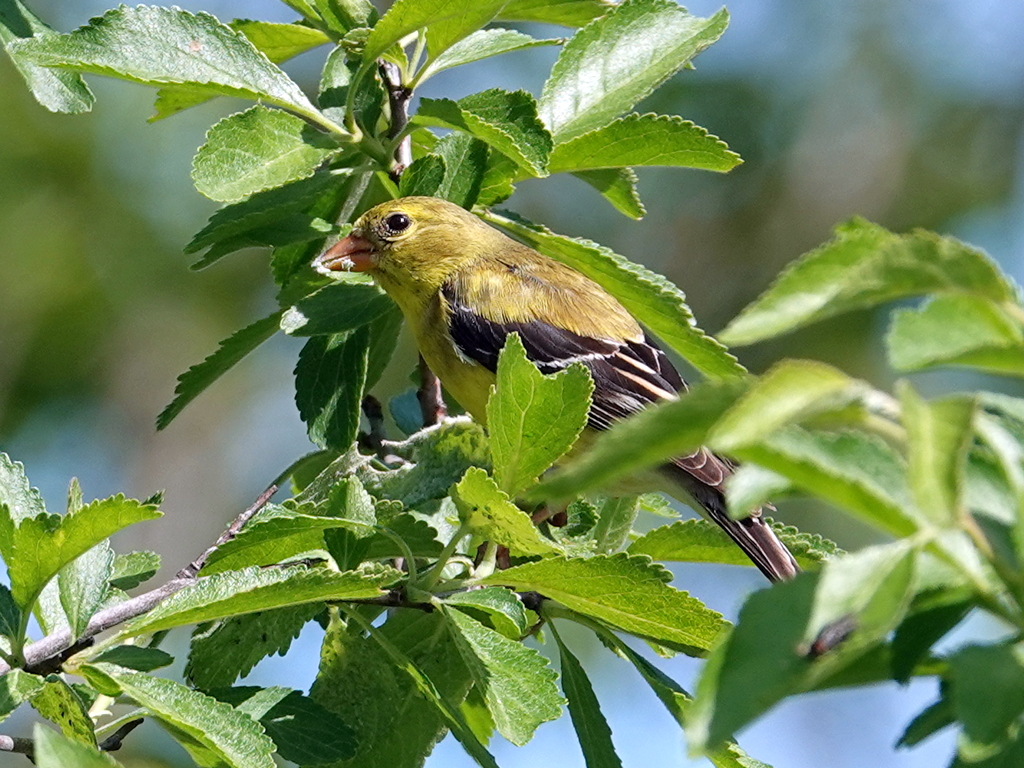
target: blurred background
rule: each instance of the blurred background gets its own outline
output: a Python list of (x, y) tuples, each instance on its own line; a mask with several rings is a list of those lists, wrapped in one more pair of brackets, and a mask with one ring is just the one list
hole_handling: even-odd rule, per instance
[[(193, 403), (165, 432), (155, 433), (154, 418), (172, 397), (176, 376), (212, 351), (219, 340), (274, 308), (266, 254), (244, 251), (196, 274), (180, 250), (216, 207), (191, 188), (190, 159), (212, 122), (246, 105), (223, 99), (151, 125), (153, 90), (90, 76), (98, 101), (91, 115), (53, 116), (34, 102), (9, 61), (0, 56), (0, 448), (22, 462), (52, 511), (63, 511), (68, 480), (77, 475), (88, 499), (120, 492), (141, 498), (165, 488), (164, 520), (139, 526), (115, 542), (115, 549), (148, 548), (163, 554), (165, 577), (196, 556), (283, 467), (310, 447), (293, 404), (291, 375), (300, 343), (283, 337), (272, 340)], [(921, 226), (959, 237), (987, 250), (1019, 281), (1024, 257), (1024, 45), (1024, 5), (1017, 0), (732, 0), (732, 25), (721, 40), (643, 104), (640, 110), (680, 114), (723, 138), (746, 162), (727, 176), (689, 170), (640, 169), (640, 188), (649, 216), (636, 223), (615, 212), (595, 191), (571, 177), (525, 182), (506, 206), (565, 234), (587, 236), (667, 275), (685, 289), (701, 327), (717, 332), (791, 260), (825, 240), (836, 223), (858, 214), (898, 231)], [(908, 721), (936, 696), (933, 682), (810, 695), (788, 702), (739, 735), (749, 754), (780, 768), (944, 766), (954, 748), (947, 732), (910, 751), (892, 747)], [(572, 635), (578, 654), (604, 662), (594, 682), (625, 765), (688, 765), (679, 730), (630, 667)], [(816, 357), (887, 388), (894, 381), (880, 344), (889, 314), (867, 312), (820, 324), (802, 333), (736, 352), (756, 372), (785, 355)], [(446, 72), (425, 86), (421, 95), (456, 97), (490, 87), (527, 88), (537, 95), (557, 51), (541, 48)], [(732, 618), (748, 592), (765, 586), (753, 568), (678, 567), (676, 583)], [(495, 737), (492, 748), (501, 766), (584, 766), (565, 716), (519, 750)], [(286, 658), (263, 662), (246, 682), (307, 688), (316, 671), (320, 630), (307, 629)], [(864, 531), (831, 510), (794, 502), (782, 507), (780, 517), (855, 548), (870, 542)], [(136, 767), (190, 765), (189, 759), (149, 723), (130, 737), (118, 758)], [(177, 0), (179, 5), (229, 19), (295, 20), (289, 8), (273, 0)], [(68, 31), (114, 4), (108, 0), (27, 0), (36, 13), (58, 30)], [(285, 67), (312, 93), (325, 51), (313, 51)], [(929, 393), (980, 383), (960, 374), (926, 374), (914, 381)], [(432, 768), (473, 764), (450, 738), (426, 762)], [(660, 664), (688, 688), (699, 665), (676, 658)], [(717, 10), (718, 0), (693, 0), (687, 7), (703, 17)], [(3, 732), (22, 736), (28, 721), (23, 715), (7, 721)], [(539, 37), (566, 34), (558, 28), (525, 27)], [(0, 766), (28, 765), (21, 756), (0, 756)], [(1013, 384), (991, 378), (982, 385), (1005, 390)], [(974, 623), (972, 632), (997, 630)]]

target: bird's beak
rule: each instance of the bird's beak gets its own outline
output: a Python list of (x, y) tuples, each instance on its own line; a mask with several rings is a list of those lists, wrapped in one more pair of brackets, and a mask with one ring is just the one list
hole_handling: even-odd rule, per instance
[(314, 259), (313, 266), (319, 273), (330, 276), (331, 272), (346, 271), (365, 272), (371, 270), (375, 266), (373, 258), (374, 249), (371, 243), (363, 237), (351, 233)]

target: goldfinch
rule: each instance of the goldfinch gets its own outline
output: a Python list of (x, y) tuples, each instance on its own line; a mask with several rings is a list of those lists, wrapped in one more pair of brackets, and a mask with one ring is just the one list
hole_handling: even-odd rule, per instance
[[(359, 217), (350, 234), (315, 259), (314, 267), (324, 275), (344, 269), (370, 273), (385, 292), (396, 301), (413, 331), (422, 356), (453, 397), (476, 419), (485, 424), (488, 393), (495, 380), (498, 355), (509, 333), (518, 333), (529, 357), (543, 373), (553, 373), (579, 361), (589, 369), (595, 384), (587, 427), (600, 431), (656, 402), (674, 398), (686, 385), (669, 360), (618, 301), (584, 275), (510, 238), (458, 206), (434, 197), (408, 197), (380, 204)], [(737, 544), (768, 578), (775, 581), (792, 578), (798, 570), (795, 560), (758, 513), (737, 521), (728, 517), (721, 485), (731, 472), (730, 464), (704, 448), (666, 464), (659, 472), (667, 487), (656, 488), (697, 503)]]

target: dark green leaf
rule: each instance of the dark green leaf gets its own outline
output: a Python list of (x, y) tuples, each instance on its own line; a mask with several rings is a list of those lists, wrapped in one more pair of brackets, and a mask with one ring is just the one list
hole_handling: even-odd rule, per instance
[(957, 718), (963, 725), (965, 734), (976, 743), (988, 744), (1005, 739), (1012, 724), (1016, 722), (1024, 710), (1024, 654), (1019, 646), (1000, 644), (987, 646), (971, 645), (960, 649), (949, 657), (952, 679), (952, 702)]
[(738, 315), (719, 336), (730, 345), (747, 344), (779, 335), (819, 320), (855, 309), (870, 307), (900, 298), (928, 293), (969, 293), (1000, 303), (1016, 300), (1016, 290), (988, 256), (954, 239), (919, 230), (906, 235), (895, 234), (862, 219), (855, 219), (837, 228), (834, 239), (803, 256), (779, 276), (771, 287)]
[(18, 641), (20, 638), (22, 613), (20, 608), (15, 602), (9, 589), (6, 585), (0, 584), (0, 634), (12, 640)]
[(209, 130), (205, 144), (198, 150), (193, 162), (192, 177), (198, 191), (214, 200), (234, 202), (259, 192), (312, 176), (323, 161), (340, 150), (335, 142), (300, 118), (283, 111), (257, 105), (245, 111), (224, 118)]
[(551, 154), (548, 170), (552, 173), (634, 166), (681, 166), (726, 172), (740, 163), (739, 156), (729, 150), (726, 144), (700, 127), (679, 117), (650, 114), (632, 114), (558, 145)]
[(97, 662), (105, 662), (141, 672), (147, 672), (168, 666), (173, 663), (174, 659), (171, 655), (157, 648), (150, 648), (128, 645), (122, 645), (106, 651), (95, 657), (92, 661)]
[(339, 333), (355, 329), (368, 324), (393, 308), (395, 303), (375, 285), (363, 283), (337, 282), (328, 285), (301, 300), (285, 312), (281, 319), (281, 329), (292, 336), (312, 336)]
[(157, 429), (164, 429), (183, 409), (189, 403), (222, 375), (257, 347), (276, 333), (279, 327), (282, 311), (277, 311), (272, 314), (238, 331), (220, 343), (218, 349), (206, 358), (203, 362), (193, 366), (178, 377), (174, 398), (157, 417)]
[(667, 585), (672, 575), (661, 567), (652, 564), (649, 558), (622, 554), (579, 559), (554, 557), (497, 572), (485, 579), (483, 583), (508, 585), (519, 591), (535, 591), (577, 612), (604, 622), (616, 628), (694, 655), (704, 655), (711, 647), (725, 624), (719, 614), (706, 608), (700, 601)]
[(528, 358), (518, 334), (511, 334), (507, 340), (498, 358), (496, 387), (487, 402), (487, 420), (491, 449), (494, 459), (494, 475), (500, 488), (514, 498), (573, 446), (586, 423), (593, 383), (586, 368), (578, 364), (550, 376), (544, 376)]
[(160, 566), (160, 557), (157, 553), (149, 551), (136, 551), (115, 556), (110, 581), (110, 586), (116, 589), (129, 590), (144, 582), (156, 574)]
[(634, 171), (630, 168), (611, 168), (573, 172), (572, 175), (588, 184), (599, 192), (611, 203), (616, 210), (635, 220), (642, 219), (646, 214), (646, 209), (641, 199), (637, 188), (638, 180)]
[(973, 601), (958, 601), (950, 604), (942, 604), (930, 609), (909, 615), (898, 627), (892, 641), (892, 677), (898, 682), (903, 684), (910, 680), (918, 663), (924, 659), (932, 646), (962, 621), (973, 608)]
[(515, 745), (522, 746), (528, 742), (539, 725), (559, 717), (563, 702), (555, 682), (557, 676), (540, 653), (485, 626), (459, 610), (448, 609), (444, 612), (462, 658), (483, 695), (498, 731)]
[(69, 34), (52, 35), (11, 43), (16, 55), (41, 66), (64, 68), (112, 76), (149, 85), (186, 84), (214, 95), (227, 95), (260, 100), (294, 109), (303, 114), (318, 114), (298, 86), (240, 35), (207, 13), (193, 14), (179, 9), (150, 6), (120, 6)]
[(310, 338), (301, 351), (295, 371), (296, 389), (296, 401), (300, 416), (306, 424), (311, 440), (320, 447), (343, 451), (352, 444), (358, 431), (361, 403), (366, 378), (369, 331), (365, 325), (352, 331)]
[(949, 698), (944, 697), (931, 705), (917, 715), (907, 727), (897, 742), (896, 747), (913, 747), (938, 731), (956, 722), (956, 718), (952, 703)]
[(472, 208), (479, 196), (487, 164), (488, 148), (487, 144), (464, 133), (456, 132), (442, 138), (436, 145), (435, 152), (445, 160), (445, 178), (435, 195), (468, 209)]
[(565, 45), (544, 86), (540, 102), (542, 117), (559, 144), (605, 125), (631, 108), (684, 66), (723, 33), (728, 23), (728, 14), (724, 9), (707, 19), (696, 17), (671, 0), (626, 0), (598, 20), (581, 30)]
[(451, 496), (459, 512), (460, 519), (481, 539), (493, 541), (509, 548), (513, 555), (543, 555), (561, 551), (556, 543), (543, 537), (531, 520), (529, 515), (516, 506), (485, 471), (475, 467), (469, 469), (461, 480), (451, 490)]
[(185, 675), (196, 688), (207, 690), (232, 685), (238, 677), (244, 677), (264, 658), (275, 654), (284, 655), (304, 626), (323, 610), (323, 604), (314, 602), (289, 607), (230, 617), (209, 626), (197, 628), (193, 636)]
[(744, 374), (744, 370), (722, 345), (695, 327), (693, 317), (680, 290), (663, 277), (628, 261), (614, 252), (588, 241), (557, 235), (542, 227), (520, 220), (489, 214), (487, 219), (518, 239), (551, 257), (568, 264), (599, 284), (615, 297), (641, 322), (652, 330), (659, 338), (701, 372), (712, 379), (731, 378)]
[(79, 743), (93, 747), (97, 744), (92, 721), (87, 706), (74, 690), (57, 675), (49, 675), (42, 687), (32, 694), (31, 705), (42, 717), (57, 725), (65, 737)]
[[(91, 111), (94, 96), (79, 74), (37, 65), (8, 49), (14, 63), (37, 101), (52, 112), (79, 113)], [(36, 16), (19, 0), (0, 0), (0, 45), (5, 46), (15, 40), (25, 38), (55, 36), (54, 32)]]
[(444, 159), (439, 155), (430, 153), (423, 156), (413, 162), (403, 173), (399, 183), (399, 196), (435, 196), (443, 184), (446, 174), (446, 164)]
[(569, 650), (552, 625), (552, 632), (558, 645), (561, 664), (562, 689), (568, 701), (568, 709), (583, 752), (587, 768), (622, 768), (611, 738), (611, 731), (601, 709), (588, 676), (577, 658)]

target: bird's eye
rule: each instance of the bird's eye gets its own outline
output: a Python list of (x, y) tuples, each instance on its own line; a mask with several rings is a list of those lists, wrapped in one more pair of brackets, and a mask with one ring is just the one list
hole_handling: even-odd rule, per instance
[(398, 234), (406, 230), (411, 224), (411, 219), (406, 214), (400, 213), (394, 213), (385, 218), (384, 223), (386, 228), (390, 234)]

